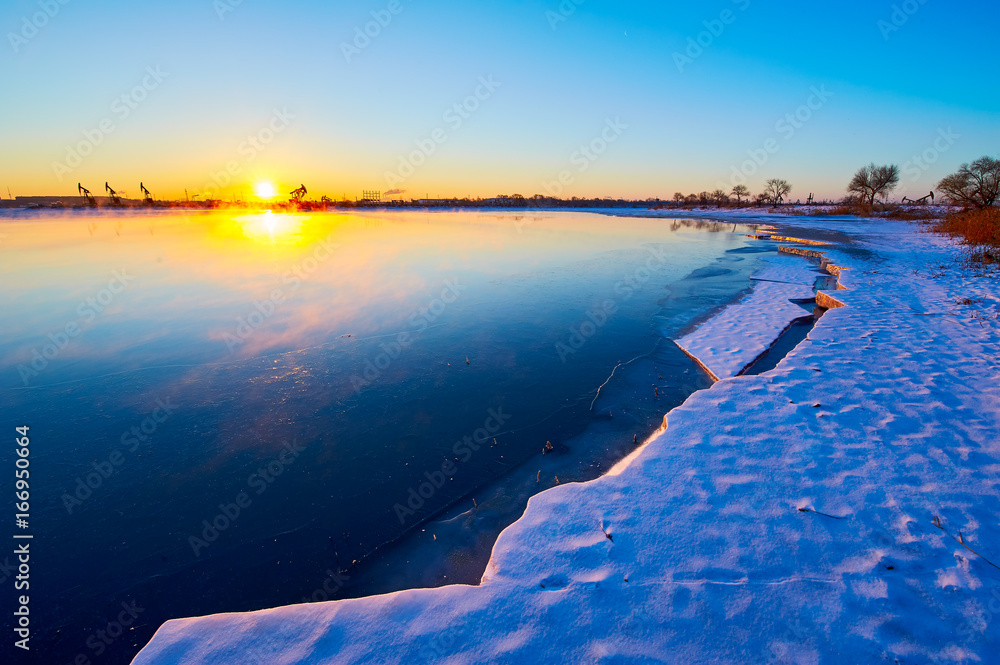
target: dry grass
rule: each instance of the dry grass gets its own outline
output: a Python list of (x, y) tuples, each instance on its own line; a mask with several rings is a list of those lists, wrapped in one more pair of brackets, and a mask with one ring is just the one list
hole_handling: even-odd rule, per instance
[(924, 208), (915, 207), (895, 206), (885, 212), (882, 216), (888, 219), (913, 221), (914, 220), (928, 220), (937, 218), (938, 214), (931, 210)]
[(826, 208), (813, 213), (814, 216), (847, 216), (859, 214), (856, 209), (845, 205), (839, 205), (832, 208)]
[(964, 211), (950, 214), (933, 225), (933, 230), (961, 240), (962, 244), (968, 246), (974, 263), (1000, 265), (1000, 208), (992, 207), (985, 209)]
[(797, 209), (793, 214), (821, 217), (826, 216), (850, 216), (899, 220), (928, 220), (936, 217), (934, 210), (925, 207), (907, 206), (892, 204), (878, 204), (874, 206), (866, 204), (854, 203), (856, 204), (841, 204), (836, 206), (801, 210)]
[(824, 206), (810, 206), (806, 207), (800, 206), (791, 206), (781, 210), (782, 213), (791, 216), (808, 216), (812, 217), (835, 216), (847, 216), (855, 214), (855, 209), (843, 205), (839, 205), (834, 207)]

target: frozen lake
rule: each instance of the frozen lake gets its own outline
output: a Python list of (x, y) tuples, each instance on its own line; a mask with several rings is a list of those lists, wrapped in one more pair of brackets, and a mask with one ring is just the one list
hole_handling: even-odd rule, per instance
[[(100, 212), (38, 214), (6, 212), (0, 216), (0, 267), (5, 293), (0, 341), (4, 422), (31, 426), (36, 579), (38, 644), (45, 643), (49, 662), (71, 662), (80, 653), (100, 663), (127, 663), (166, 618), (247, 610), (417, 586), (476, 581), (496, 534), (519, 515), (529, 495), (560, 483), (596, 477), (658, 427), (664, 414), (709, 381), (668, 339), (747, 289), (756, 264), (773, 246), (746, 240), (747, 227), (712, 222), (621, 218), (566, 212), (399, 212), (283, 214), (244, 212), (116, 214)], [(112, 638), (124, 604), (133, 610), (123, 634)]]

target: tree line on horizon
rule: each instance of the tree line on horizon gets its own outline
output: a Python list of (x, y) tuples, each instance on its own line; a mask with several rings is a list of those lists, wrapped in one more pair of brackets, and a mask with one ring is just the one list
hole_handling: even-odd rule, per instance
[[(948, 203), (964, 208), (981, 209), (994, 206), (1000, 198), (1000, 160), (985, 156), (970, 163), (963, 163), (958, 170), (942, 179), (937, 185), (937, 189)], [(758, 206), (780, 206), (793, 188), (787, 180), (773, 178), (766, 181), (764, 190), (754, 196), (746, 184), (735, 185), (728, 193), (721, 188), (710, 192), (704, 191), (699, 194), (685, 194), (678, 192), (674, 195), (673, 202), (681, 206), (715, 205), (719, 207), (734, 205), (741, 206), (745, 203), (753, 203)], [(891, 194), (899, 185), (901, 171), (897, 164), (877, 165), (873, 162), (858, 169), (846, 187), (847, 196), (838, 203), (842, 205), (874, 207), (877, 203), (887, 204)]]
[[(964, 209), (984, 209), (996, 206), (1000, 197), (1000, 160), (985, 156), (970, 163), (963, 163), (958, 170), (939, 181), (937, 188), (946, 202)], [(466, 197), (435, 200), (433, 204), (474, 207), (646, 207), (667, 208), (671, 202), (655, 198), (640, 200), (606, 197), (572, 197), (567, 199), (539, 194), (529, 197), (502, 194), (490, 199)], [(878, 203), (887, 204), (889, 197), (899, 184), (901, 171), (897, 164), (877, 165), (873, 162), (858, 169), (846, 187), (847, 196), (834, 203), (853, 212), (868, 212)], [(755, 195), (745, 184), (737, 184), (728, 192), (722, 189), (692, 194), (675, 193), (671, 203), (677, 206), (741, 206), (751, 203), (759, 207), (779, 207), (792, 190), (792, 185), (785, 179), (771, 178), (765, 182), (764, 190)], [(337, 201), (324, 197), (320, 203), (301, 201), (294, 202), (297, 207), (323, 207), (422, 206), (428, 204), (423, 200), (411, 201), (408, 205), (402, 201)], [(227, 204), (220, 200), (168, 202), (154, 201), (149, 197), (142, 204), (151, 204), (155, 207), (188, 207), (211, 208), (222, 207)], [(286, 207), (291, 204), (275, 203), (270, 205)], [(816, 203), (810, 194), (807, 204)]]

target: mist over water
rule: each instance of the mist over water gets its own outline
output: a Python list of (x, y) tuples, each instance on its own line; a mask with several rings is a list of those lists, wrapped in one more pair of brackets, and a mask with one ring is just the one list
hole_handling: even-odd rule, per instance
[[(756, 260), (768, 245), (748, 245), (743, 227), (709, 222), (616, 218), (580, 213), (386, 212), (297, 215), (230, 212), (0, 216), (6, 305), (0, 330), (1, 390), (7, 420), (31, 425), (37, 597), (46, 599), (35, 619), (50, 662), (70, 662), (80, 653), (100, 663), (127, 663), (165, 619), (249, 609), (479, 578), (495, 534), (518, 516), (530, 494), (561, 483), (597, 477), (659, 426), (665, 413), (708, 382), (667, 339), (746, 289)], [(124, 604), (141, 608), (120, 637), (107, 638)]]

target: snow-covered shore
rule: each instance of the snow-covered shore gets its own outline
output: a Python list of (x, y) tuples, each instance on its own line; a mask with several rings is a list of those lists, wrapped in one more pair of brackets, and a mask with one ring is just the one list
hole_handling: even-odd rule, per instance
[(734, 377), (771, 346), (789, 324), (807, 314), (794, 300), (811, 300), (814, 296), (813, 288), (819, 275), (802, 257), (781, 255), (767, 260), (768, 266), (754, 275), (755, 284), (752, 292), (738, 302), (727, 307), (710, 320), (676, 342), (681, 348), (706, 369), (715, 380)]
[[(830, 311), (796, 350), (765, 375), (724, 378), (668, 414), (666, 430), (613, 473), (588, 483), (562, 485), (531, 498), (524, 516), (500, 535), (481, 586), (405, 591), (377, 597), (167, 622), (134, 661), (137, 665), (269, 663), (685, 663), (845, 663), (998, 662), (1000, 651), (1000, 568), (1000, 495), (1000, 281), (962, 273), (954, 244), (907, 223), (836, 218), (773, 217), (769, 223), (850, 235), (854, 243), (820, 248), (844, 270), (837, 298), (847, 306)], [(715, 318), (716, 334), (702, 334), (708, 352), (717, 351), (728, 309)]]

